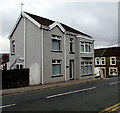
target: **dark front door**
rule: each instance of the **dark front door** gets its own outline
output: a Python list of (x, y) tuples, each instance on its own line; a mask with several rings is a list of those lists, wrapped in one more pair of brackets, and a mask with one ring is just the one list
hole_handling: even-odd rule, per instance
[(73, 79), (74, 79), (74, 60), (70, 60), (69, 67), (70, 65), (69, 72), (70, 76), (70, 80)]

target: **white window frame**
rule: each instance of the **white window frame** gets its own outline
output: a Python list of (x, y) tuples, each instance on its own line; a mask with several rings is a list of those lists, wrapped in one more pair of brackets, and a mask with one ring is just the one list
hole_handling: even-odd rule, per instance
[[(69, 49), (71, 53), (72, 52), (74, 52), (74, 40), (75, 39), (71, 38), (70, 39), (70, 49)], [(72, 45), (72, 51), (70, 50), (71, 48), (71, 43)]]
[[(80, 41), (80, 53), (92, 53), (93, 51), (93, 46), (91, 45), (94, 45), (90, 42), (88, 42)], [(83, 46), (84, 50), (82, 52), (81, 50), (81, 46)]]
[[(84, 42), (80, 42), (80, 52), (83, 53), (84, 53), (85, 49), (85, 43)], [(81, 46), (83, 46), (83, 51), (81, 51)]]
[[(60, 74), (55, 74), (55, 75), (53, 75), (53, 72), (52, 72), (52, 75), (54, 77), (54, 76), (58, 76), (61, 75), (61, 60), (52, 60), (52, 68), (53, 68), (53, 65), (60, 65)], [(53, 70), (52, 71), (53, 71)]]
[[(105, 57), (101, 57), (100, 59), (101, 65), (106, 65), (106, 61)], [(103, 60), (104, 63), (102, 63)]]
[[(60, 45), (59, 45), (59, 50), (55, 50), (53, 49), (53, 45), (52, 45), (52, 51), (61, 51), (61, 36), (57, 36), (57, 35), (52, 35), (52, 42), (53, 40), (59, 41), (59, 43)], [(53, 43), (52, 44), (53, 44)]]
[[(110, 65), (116, 65), (116, 57), (110, 57)], [(112, 63), (112, 59), (114, 58), (115, 62), (115, 64)]]
[(12, 40), (12, 45), (11, 50), (11, 54), (15, 54), (16, 49), (15, 40)]
[[(93, 70), (93, 65), (92, 61), (86, 62), (82, 61), (84, 62), (81, 62), (81, 70), (83, 66), (84, 70), (85, 70), (85, 68), (89, 69), (87, 71), (87, 73), (82, 73), (82, 69), (81, 72), (81, 74), (82, 76), (87, 75), (89, 75), (93, 73), (92, 68)], [(91, 66), (91, 72), (90, 73), (88, 72), (90, 68)]]
[[(19, 67), (18, 69), (23, 69), (24, 67), (23, 63), (16, 63), (14, 66), (15, 69), (17, 69), (17, 64)], [(21, 64), (23, 68), (20, 68)]]
[(116, 75), (118, 75), (118, 68), (116, 67), (110, 67), (109, 70), (109, 75), (111, 75), (111, 71), (110, 70), (116, 69)]
[[(95, 60), (95, 65), (99, 65), (100, 65), (101, 60), (100, 57), (96, 57)], [(99, 64), (97, 62), (97, 60), (99, 60)]]

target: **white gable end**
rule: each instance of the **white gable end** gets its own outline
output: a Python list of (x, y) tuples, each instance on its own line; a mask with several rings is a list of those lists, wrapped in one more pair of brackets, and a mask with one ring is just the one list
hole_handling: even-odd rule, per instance
[(40, 24), (28, 15), (26, 13), (22, 12), (23, 17), (25, 17), (38, 27), (41, 27), (41, 24)]
[(60, 23), (56, 21), (57, 22), (52, 23), (54, 24), (49, 25), (50, 29), (50, 30), (57, 26), (63, 31), (61, 32), (65, 32), (65, 30)]

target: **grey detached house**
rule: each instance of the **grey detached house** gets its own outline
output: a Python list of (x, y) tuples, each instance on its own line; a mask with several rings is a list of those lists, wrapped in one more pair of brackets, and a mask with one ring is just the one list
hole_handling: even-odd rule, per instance
[(10, 58), (10, 67), (11, 69), (18, 68), (18, 69), (23, 68), (28, 68), (30, 69), (29, 82), (30, 85), (42, 84), (55, 82), (66, 81), (74, 79), (78, 79), (78, 80), (83, 78), (90, 77), (94, 74), (94, 41), (92, 37), (86, 34), (72, 28), (64, 24), (54, 21), (38, 16), (26, 12), (22, 12), (19, 17), (16, 23), (9, 36), (10, 42), (11, 53)]

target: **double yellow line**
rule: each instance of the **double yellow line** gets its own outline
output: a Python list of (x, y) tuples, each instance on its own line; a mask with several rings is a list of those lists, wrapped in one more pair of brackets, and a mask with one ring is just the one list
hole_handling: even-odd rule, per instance
[(120, 107), (120, 103), (116, 104), (110, 107), (103, 110), (97, 113), (111, 112), (115, 112), (114, 111), (119, 109)]

